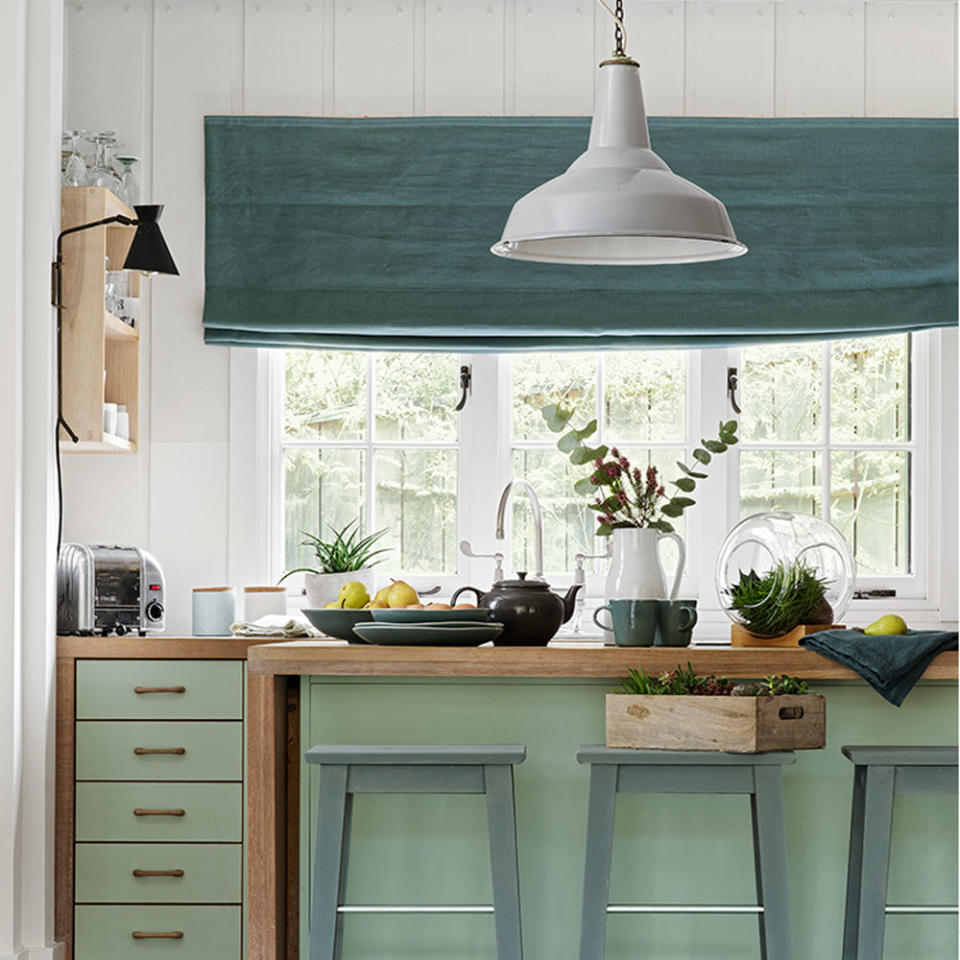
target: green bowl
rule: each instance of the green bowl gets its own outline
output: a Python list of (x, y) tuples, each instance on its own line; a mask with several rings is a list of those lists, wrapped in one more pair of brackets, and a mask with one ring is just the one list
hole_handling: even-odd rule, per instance
[(375, 622), (410, 624), (419, 623), (441, 623), (451, 621), (463, 623), (468, 621), (485, 622), (493, 619), (491, 610), (484, 608), (476, 608), (441, 610), (419, 610), (381, 608), (371, 610)]
[(354, 643), (366, 643), (352, 631), (355, 624), (365, 622), (373, 622), (372, 611), (364, 609), (351, 609), (324, 608), (320, 609), (304, 609), (303, 613), (312, 624), (325, 635)]

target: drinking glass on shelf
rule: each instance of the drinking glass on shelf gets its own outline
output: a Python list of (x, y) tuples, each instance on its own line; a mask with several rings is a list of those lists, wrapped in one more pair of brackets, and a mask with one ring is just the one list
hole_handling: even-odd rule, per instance
[(140, 189), (138, 180), (131, 167), (141, 159), (131, 155), (116, 155), (114, 159), (122, 171), (118, 198), (130, 207), (137, 205), (140, 201)]
[(96, 156), (93, 166), (88, 173), (86, 182), (88, 186), (104, 187), (115, 194), (119, 191), (120, 179), (111, 168), (112, 150), (117, 143), (116, 135), (111, 131), (105, 131), (86, 137), (88, 141), (96, 145)]
[(79, 149), (80, 138), (84, 135), (84, 131), (73, 130), (63, 133), (63, 144), (69, 149), (69, 154), (62, 172), (62, 186), (84, 186), (87, 179), (87, 167)]

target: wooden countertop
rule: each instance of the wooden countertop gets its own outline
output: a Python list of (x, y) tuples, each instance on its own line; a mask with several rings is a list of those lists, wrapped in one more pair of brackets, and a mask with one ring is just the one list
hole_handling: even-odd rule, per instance
[(180, 637), (157, 635), (143, 637), (126, 635), (102, 637), (86, 636), (58, 636), (57, 641), (57, 657), (64, 659), (246, 659), (249, 647), (272, 642), (265, 638), (227, 637)]
[[(722, 675), (734, 678), (753, 678), (783, 673), (811, 680), (860, 680), (858, 674), (806, 648), (736, 648), (724, 646), (693, 646), (685, 648), (623, 648), (563, 642), (542, 647), (435, 647), (350, 645), (342, 641), (303, 640), (251, 647), (248, 653), (249, 673), (268, 675), (478, 677), (589, 678), (610, 679), (627, 675), (628, 669), (642, 667), (649, 674), (665, 672), (689, 663), (697, 673)], [(949, 650), (935, 658), (923, 676), (923, 680), (958, 680), (958, 652)]]

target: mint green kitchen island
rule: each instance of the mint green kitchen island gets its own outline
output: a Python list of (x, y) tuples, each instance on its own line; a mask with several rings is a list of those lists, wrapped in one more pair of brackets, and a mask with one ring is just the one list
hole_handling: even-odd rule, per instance
[[(251, 649), (249, 712), (250, 957), (306, 957), (316, 782), (302, 763), (302, 751), (314, 743), (524, 743), (528, 759), (515, 770), (524, 948), (527, 960), (575, 960), (578, 946), (589, 772), (574, 759), (578, 744), (603, 742), (603, 696), (629, 665), (655, 672), (690, 660), (695, 670), (745, 678), (784, 672), (810, 678), (812, 691), (827, 695), (827, 748), (799, 752), (796, 764), (783, 768), (793, 949), (796, 960), (839, 957), (853, 770), (840, 753), (841, 744), (955, 744), (957, 731), (956, 653), (941, 655), (900, 709), (891, 706), (845, 669), (808, 651), (713, 648), (626, 650), (564, 648), (445, 650), (351, 647), (314, 642)], [(617, 805), (610, 903), (717, 906), (756, 904), (749, 806), (744, 796), (621, 796)], [(474, 796), (363, 796), (355, 802), (346, 902), (357, 905), (490, 904), (491, 888), (483, 798)], [(909, 796), (897, 797), (888, 902), (900, 905), (946, 905), (957, 903), (957, 804), (951, 796)], [(608, 919), (607, 958), (655, 957), (661, 960), (760, 958), (755, 913), (614, 914)], [(407, 915), (349, 914), (345, 921), (344, 960), (451, 960), (496, 957), (491, 915)], [(890, 915), (887, 924), (885, 960), (952, 960), (958, 950), (956, 915)]]

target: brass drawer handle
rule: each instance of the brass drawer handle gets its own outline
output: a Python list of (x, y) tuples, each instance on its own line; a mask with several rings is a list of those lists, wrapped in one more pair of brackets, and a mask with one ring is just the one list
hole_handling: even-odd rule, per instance
[(133, 931), (131, 935), (134, 939), (183, 939), (184, 935), (182, 931), (158, 932), (151, 932)]
[(133, 877), (184, 877), (184, 870), (180, 869), (164, 870), (146, 870), (137, 868), (132, 871)]
[(134, 693), (139, 695), (143, 694), (162, 693), (167, 693), (182, 694), (186, 692), (186, 686), (159, 687), (146, 687), (138, 686), (134, 688)]
[(168, 816), (181, 817), (185, 815), (185, 810), (181, 808), (173, 809), (152, 809), (134, 808), (133, 813), (137, 817), (146, 816)]
[(133, 751), (135, 755), (139, 756), (150, 755), (183, 755), (187, 752), (184, 747), (168, 748), (151, 748), (135, 747)]

